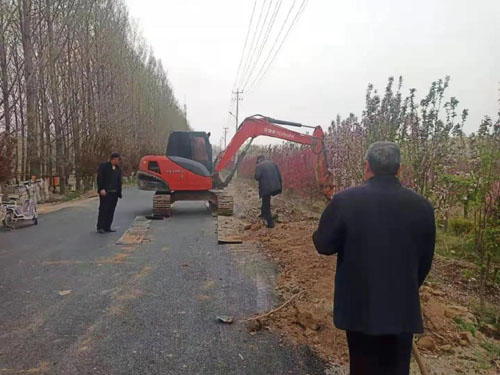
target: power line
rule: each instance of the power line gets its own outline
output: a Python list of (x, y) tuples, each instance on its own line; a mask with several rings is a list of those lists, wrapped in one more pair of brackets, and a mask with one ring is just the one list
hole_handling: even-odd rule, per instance
[(267, 66), (263, 72), (255, 81), (250, 87), (247, 91), (247, 95), (248, 95), (248, 91), (250, 91), (254, 89), (257, 85), (261, 83), (263, 78), (266, 74), (270, 67), (274, 61), (277, 55), (281, 49), (291, 30), (292, 30), (299, 18), (303, 12), (308, 2), (308, 0), (303, 0), (302, 4), (297, 13), (280, 44), (278, 48), (274, 54), (270, 62)]
[(248, 74), (244, 83), (243, 84), (243, 88), (244, 90), (253, 74), (259, 62), (266, 45), (269, 37), (273, 28), (275, 22), (279, 11), (281, 6), (282, 0), (279, 0), (274, 8), (271, 18), (266, 30), (263, 41), (258, 52), (257, 57), (255, 60), (255, 62), (250, 74)]
[(282, 33), (295, 6), (297, 0), (294, 0), (291, 7), (290, 8), (280, 29), (277, 36), (276, 37), (272, 46), (267, 55), (265, 60), (258, 73), (257, 76), (261, 73), (264, 67), (267, 63), (280, 38)]
[(248, 91), (253, 91), (262, 81), (264, 77), (272, 65), (288, 36), (303, 12), (307, 4), (308, 0), (303, 0), (301, 5), (293, 20), (288, 29), (285, 35), (281, 41), (280, 44), (271, 59), (271, 60), (259, 77), (259, 74), (250, 87)]
[[(260, 12), (255, 28), (250, 45), (250, 51), (247, 55), (247, 57), (244, 65), (242, 77), (245, 77), (248, 71), (250, 60), (254, 53), (255, 45), (255, 38), (257, 34), (262, 17), (262, 16), (267, 0), (263, 0), (262, 6)], [(243, 79), (241, 79), (237, 81), (237, 86), (239, 86), (242, 80)]]
[(241, 67), (244, 57), (250, 31), (254, 15), (257, 2), (257, 0), (255, 0), (254, 3), (253, 7), (252, 12), (248, 26), (244, 44), (242, 51), (242, 52), (235, 79), (233, 86), (233, 91), (236, 87), (237, 81), (240, 71)]
[[(266, 12), (262, 25), (260, 25), (256, 42), (249, 58), (247, 68), (241, 80), (240, 85), (245, 85), (245, 83), (252, 74), (258, 61), (258, 51), (260, 51), (263, 44), (261, 37), (266, 34), (263, 30), (266, 30), (268, 26), (266, 24), (267, 21), (271, 12), (271, 8), (273, 4), (273, 0), (270, 0)], [(264, 0), (263, 6), (264, 8), (266, 0)], [(255, 59), (257, 56), (257, 60)]]
[[(238, 81), (240, 74), (242, 65), (245, 58), (245, 54), (248, 58), (248, 52), (246, 55), (245, 53), (247, 49), (248, 42), (251, 31), (257, 4), (257, 0), (255, 0), (253, 6), (251, 15), (250, 20), (248, 24), (244, 45), (242, 50), (240, 59), (237, 71), (233, 85), (232, 92), (237, 86)], [(234, 102), (234, 98), (231, 91), (231, 93), (226, 114), (226, 123), (229, 124), (230, 120), (230, 113), (232, 106)], [(255, 32), (252, 41), (252, 43), (255, 36)]]
[[(249, 24), (248, 25), (244, 45), (242, 50), (234, 83), (233, 84), (233, 93), (236, 94), (236, 98), (231, 96), (228, 106), (228, 114), (231, 112), (234, 102), (236, 102), (237, 113), (240, 99), (239, 94), (249, 86), (252, 91), (259, 82), (263, 78), (274, 61), (284, 42), (303, 10), (307, 0), (303, 0), (298, 10), (290, 24), (289, 23), (290, 18), (296, 8), (297, 0), (294, 0), (282, 24), (276, 37), (263, 62), (261, 58), (266, 49), (267, 43), (271, 35), (282, 4), (282, 0), (277, 0), (276, 4), (273, 0), (263, 0), (256, 23), (254, 23), (258, 4), (255, 0), (253, 6)], [(281, 38), (287, 26), (288, 26), (283, 38)]]

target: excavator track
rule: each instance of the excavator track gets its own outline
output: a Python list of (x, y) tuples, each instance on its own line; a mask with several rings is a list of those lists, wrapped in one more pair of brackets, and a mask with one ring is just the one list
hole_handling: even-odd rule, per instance
[(153, 215), (157, 216), (170, 217), (171, 215), (171, 195), (169, 194), (162, 194), (156, 193), (153, 198)]
[(233, 196), (229, 195), (226, 191), (222, 190), (214, 190), (216, 191), (211, 191), (216, 195), (217, 199), (217, 215), (224, 216), (232, 216), (234, 212), (234, 201)]

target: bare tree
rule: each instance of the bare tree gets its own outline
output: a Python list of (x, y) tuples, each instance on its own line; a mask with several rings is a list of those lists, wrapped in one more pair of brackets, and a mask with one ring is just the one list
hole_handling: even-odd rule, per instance
[(89, 186), (98, 163), (113, 150), (119, 150), (128, 155), (124, 166), (127, 171), (136, 168), (140, 157), (147, 153), (163, 153), (170, 130), (190, 128), (176, 100), (162, 65), (130, 23), (127, 10), (121, 0), (0, 0), (0, 133), (11, 135), (10, 143), (18, 143), (14, 149), (12, 173), (18, 180), (33, 176), (60, 177), (62, 193), (69, 175), (75, 174), (78, 188)]

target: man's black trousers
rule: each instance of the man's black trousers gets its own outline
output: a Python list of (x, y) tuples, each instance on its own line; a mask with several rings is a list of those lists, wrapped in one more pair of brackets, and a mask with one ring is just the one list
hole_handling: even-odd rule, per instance
[(374, 336), (356, 332), (346, 331), (350, 355), (350, 375), (408, 375), (410, 368), (410, 362), (412, 346), (413, 334), (390, 335)]
[(118, 193), (107, 193), (104, 197), (100, 194), (100, 201), (98, 219), (97, 226), (97, 230), (102, 229), (106, 231), (110, 231), (112, 223), (114, 214), (118, 199)]
[(263, 197), (262, 195), (261, 215), (263, 219), (265, 219), (268, 225), (269, 226), (274, 224), (273, 221), (271, 210), (271, 195), (264, 195)]

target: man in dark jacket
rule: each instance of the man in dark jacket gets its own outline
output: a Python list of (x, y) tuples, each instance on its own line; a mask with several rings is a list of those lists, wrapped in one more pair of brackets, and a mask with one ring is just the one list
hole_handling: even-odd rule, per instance
[(264, 158), (261, 154), (257, 159), (257, 164), (255, 172), (255, 178), (259, 183), (259, 195), (262, 199), (261, 212), (261, 216), (266, 220), (268, 228), (272, 228), (275, 226), (271, 211), (271, 197), (281, 193), (282, 191), (282, 181), (281, 174), (277, 165), (272, 161)]
[(119, 166), (121, 159), (119, 153), (112, 153), (110, 161), (99, 165), (97, 180), (98, 191), (100, 200), (97, 228), (98, 233), (103, 234), (107, 232), (116, 232), (111, 227), (113, 220), (114, 212), (117, 204), (118, 198), (122, 198), (122, 173)]
[(368, 148), (365, 172), (365, 184), (336, 194), (322, 215), (318, 229), (312, 237), (318, 253), (326, 255), (338, 254), (335, 283), (334, 322), (337, 328), (346, 330), (350, 356), (351, 375), (363, 374), (408, 375), (413, 334), (423, 332), (423, 327), (419, 297), (419, 289), (430, 270), (434, 252), (435, 238), (435, 224), (433, 207), (426, 199), (401, 185), (397, 177), (400, 167), (400, 148), (393, 142), (376, 142)]

